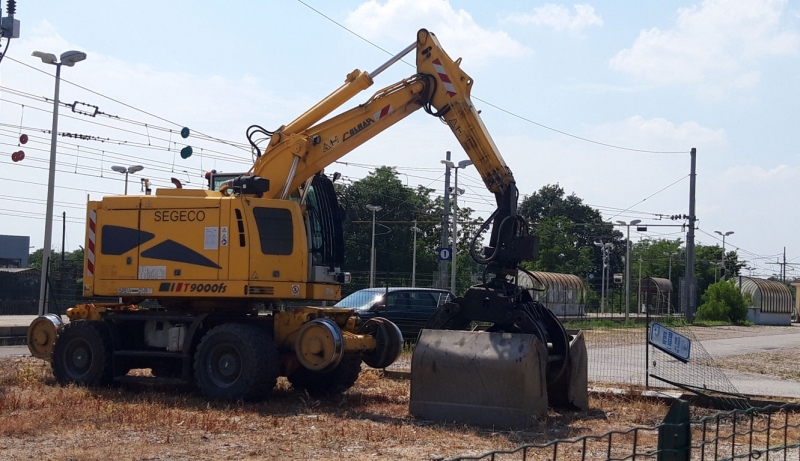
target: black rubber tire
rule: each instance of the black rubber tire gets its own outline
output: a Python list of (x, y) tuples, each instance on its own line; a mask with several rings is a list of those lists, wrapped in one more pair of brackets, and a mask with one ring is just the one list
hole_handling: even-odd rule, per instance
[(107, 326), (101, 321), (77, 321), (67, 324), (55, 343), (51, 359), (51, 366), (56, 379), (61, 385), (72, 383), (85, 386), (106, 386), (112, 383), (113, 377), (113, 347), (110, 333)]
[(204, 396), (211, 399), (232, 400), (246, 400), (251, 401), (266, 398), (275, 386), (280, 372), (280, 359), (276, 344), (268, 331), (255, 325), (229, 323), (214, 327), (204, 335), (197, 348), (194, 360), (194, 372), (197, 385)]
[(342, 393), (351, 387), (357, 380), (361, 370), (361, 359), (360, 355), (345, 355), (338, 366), (332, 370), (325, 372), (319, 372), (302, 368), (296, 371), (286, 378), (295, 389), (306, 391), (313, 396), (328, 396)]

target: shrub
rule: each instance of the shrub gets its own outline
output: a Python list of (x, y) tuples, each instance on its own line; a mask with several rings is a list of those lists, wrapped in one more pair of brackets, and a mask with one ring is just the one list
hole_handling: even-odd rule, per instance
[(714, 284), (710, 285), (702, 297), (703, 303), (698, 309), (696, 319), (703, 321), (723, 321), (740, 324), (746, 321), (748, 308), (750, 301), (750, 294), (743, 294), (739, 288), (731, 281), (721, 281)]

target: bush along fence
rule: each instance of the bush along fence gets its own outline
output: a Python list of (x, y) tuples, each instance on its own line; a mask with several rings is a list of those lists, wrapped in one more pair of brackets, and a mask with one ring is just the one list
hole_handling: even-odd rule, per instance
[(511, 450), (498, 450), (476, 455), (465, 455), (453, 458), (449, 461), (474, 460), (496, 461), (503, 460), (596, 460), (612, 461), (633, 460), (681, 461), (696, 460), (733, 460), (744, 459), (775, 460), (800, 459), (800, 404), (790, 403), (721, 412), (708, 416), (691, 418), (689, 403), (678, 399), (671, 407), (662, 423), (651, 427), (635, 427), (624, 430), (617, 430), (598, 435), (588, 435), (573, 439), (560, 439), (541, 444), (526, 444)]

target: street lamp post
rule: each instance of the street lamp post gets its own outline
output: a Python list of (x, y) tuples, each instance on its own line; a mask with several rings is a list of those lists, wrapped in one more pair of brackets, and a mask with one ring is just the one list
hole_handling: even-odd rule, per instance
[[(671, 277), (671, 270), (672, 256), (676, 256), (680, 253), (676, 252), (664, 252), (664, 256), (668, 256), (669, 260), (668, 269), (668, 279), (672, 284)], [(672, 295), (670, 291), (669, 298), (668, 309), (668, 313), (672, 313), (671, 312), (672, 305), (671, 298)]]
[(722, 266), (720, 280), (725, 280), (726, 271), (725, 268), (725, 238), (730, 235), (735, 233), (732, 231), (728, 231), (724, 233), (720, 231), (716, 231), (714, 232), (722, 236), (722, 255), (721, 262)]
[(415, 287), (416, 263), (417, 236), (417, 232), (420, 232), (420, 230), (417, 226), (417, 220), (414, 220), (414, 224), (411, 229), (413, 233), (413, 245), (412, 268), (412, 276), (411, 287)]
[(51, 249), (53, 213), (56, 156), (60, 77), (61, 65), (72, 67), (75, 63), (86, 59), (86, 54), (82, 52), (73, 50), (62, 53), (58, 62), (54, 54), (35, 51), (31, 54), (41, 59), (44, 64), (56, 65), (55, 85), (51, 137), (51, 146), (49, 168), (47, 202), (46, 201), (45, 230), (42, 263), (42, 272), (40, 286), (39, 306), (38, 311), (39, 316), (44, 315), (48, 296), (46, 287)]
[(669, 258), (668, 271), (668, 279), (671, 283), (671, 263), (672, 257), (677, 255), (679, 253), (675, 252), (664, 252), (663, 254)]
[(621, 221), (617, 221), (618, 224), (627, 227), (626, 254), (626, 279), (625, 284), (626, 284), (625, 319), (627, 321), (629, 320), (630, 306), (630, 279), (631, 275), (630, 266), (630, 226), (639, 224), (642, 220), (633, 220), (628, 223)]
[(372, 212), (372, 241), (371, 246), (370, 269), (370, 288), (374, 288), (375, 270), (375, 237), (376, 215), (375, 213), (382, 210), (382, 206), (375, 206), (367, 203), (366, 208)]
[(455, 169), (454, 182), (454, 190), (452, 206), (453, 212), (452, 242), (451, 255), (451, 291), (456, 294), (456, 290), (457, 238), (457, 197), (459, 192), (458, 189), (458, 170), (474, 164), (470, 159), (460, 161), (457, 165), (448, 160), (442, 160), (441, 163), (446, 165), (449, 168)]
[(608, 269), (610, 275), (610, 270), (608, 262), (609, 260), (609, 252), (611, 247), (614, 245), (611, 243), (594, 242), (594, 246), (595, 245), (601, 248), (602, 256), (602, 263), (601, 290), (601, 313), (604, 313), (604, 308), (606, 304), (606, 296), (609, 296), (609, 292), (606, 286), (606, 273)]
[(119, 166), (115, 166), (110, 167), (113, 171), (125, 174), (125, 190), (124, 194), (127, 195), (128, 189), (128, 175), (135, 173), (144, 169), (144, 167), (140, 165), (135, 165), (127, 167)]

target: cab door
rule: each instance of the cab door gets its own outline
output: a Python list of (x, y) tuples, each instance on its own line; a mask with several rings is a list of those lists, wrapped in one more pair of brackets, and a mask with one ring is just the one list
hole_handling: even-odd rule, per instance
[(250, 198), (246, 203), (246, 212), (248, 221), (250, 262), (249, 279), (255, 285), (274, 284), (267, 288), (275, 287), (274, 294), (279, 297), (304, 297), (306, 288), (308, 260), (307, 242), (305, 228), (300, 207), (297, 203), (286, 200), (274, 200)]

